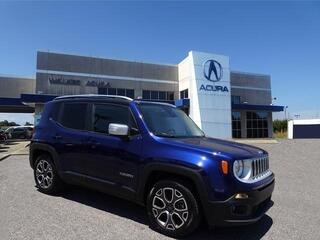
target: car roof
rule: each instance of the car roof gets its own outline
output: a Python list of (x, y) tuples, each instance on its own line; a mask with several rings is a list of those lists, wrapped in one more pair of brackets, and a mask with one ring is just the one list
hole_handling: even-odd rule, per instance
[(87, 101), (99, 101), (111, 103), (115, 103), (128, 104), (133, 101), (139, 104), (142, 103), (156, 104), (163, 105), (171, 106), (175, 107), (175, 105), (165, 102), (156, 101), (139, 99), (132, 99), (128, 97), (124, 96), (112, 95), (92, 94), (83, 94), (81, 95), (69, 95), (56, 97), (53, 101), (54, 102), (67, 102), (82, 101), (80, 102)]
[(57, 97), (52, 101), (55, 102), (63, 102), (86, 101), (96, 101), (111, 102), (116, 103), (129, 104), (134, 99), (128, 98), (130, 97), (111, 95), (91, 94), (85, 94), (81, 95), (70, 95)]
[(121, 100), (132, 101), (134, 100), (130, 98), (125, 96), (112, 95), (94, 94), (83, 94), (81, 95), (68, 95), (56, 97), (54, 100), (71, 99), (116, 99)]

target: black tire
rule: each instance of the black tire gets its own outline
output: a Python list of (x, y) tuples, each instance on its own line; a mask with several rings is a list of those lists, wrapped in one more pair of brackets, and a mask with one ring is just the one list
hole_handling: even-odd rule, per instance
[[(54, 194), (58, 193), (62, 190), (63, 186), (63, 182), (59, 176), (57, 172), (57, 170), (50, 156), (46, 154), (44, 154), (39, 156), (36, 160), (34, 167), (34, 177), (36, 185), (36, 186), (40, 192), (48, 194)], [(43, 168), (43, 173), (40, 172), (41, 168), (41, 164)], [(43, 175), (43, 179), (42, 177), (43, 182), (41, 182), (41, 174)], [(51, 181), (48, 180), (51, 179)]]
[[(176, 238), (182, 238), (190, 234), (199, 226), (201, 219), (201, 215), (198, 203), (195, 197), (187, 186), (187, 185), (174, 180), (161, 180), (154, 185), (150, 191), (147, 198), (147, 210), (151, 228), (165, 235)], [(170, 192), (174, 194), (169, 198)], [(162, 208), (163, 203), (165, 206)], [(169, 195), (165, 197), (168, 193)]]

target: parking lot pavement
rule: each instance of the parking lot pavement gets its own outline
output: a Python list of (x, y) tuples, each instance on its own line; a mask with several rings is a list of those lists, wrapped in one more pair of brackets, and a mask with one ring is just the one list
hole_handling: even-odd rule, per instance
[[(38, 192), (34, 186), (32, 171), (29, 165), (27, 156), (12, 156), (0, 162), (0, 239), (91, 239), (167, 239), (166, 237), (155, 232), (148, 227), (148, 222), (144, 208), (138, 206), (129, 202), (78, 187), (71, 187), (64, 193), (58, 196), (48, 196)], [(271, 158), (271, 167), (276, 175), (276, 187), (273, 197), (274, 205), (264, 217), (256, 224), (249, 226), (233, 228), (220, 228), (210, 231), (203, 227), (187, 239), (316, 239), (320, 239), (320, 173), (320, 140), (293, 140), (291, 141), (281, 141), (277, 144), (264, 144), (259, 146), (269, 151)]]
[(26, 147), (29, 143), (31, 141), (21, 140), (9, 140), (11, 141), (7, 141), (5, 144), (3, 143), (0, 144), (0, 160), (1, 160), (11, 155), (12, 154), (19, 155), (23, 155), (28, 154), (28, 148)]

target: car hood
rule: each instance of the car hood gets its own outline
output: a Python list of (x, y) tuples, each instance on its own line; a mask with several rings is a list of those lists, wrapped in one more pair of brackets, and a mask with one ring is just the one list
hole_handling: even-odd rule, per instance
[(169, 138), (165, 139), (165, 142), (176, 146), (192, 148), (196, 150), (204, 151), (206, 152), (215, 153), (219, 155), (224, 155), (234, 159), (240, 159), (251, 158), (256, 156), (260, 156), (263, 154), (267, 154), (267, 152), (262, 149), (252, 146), (235, 142), (218, 139), (214, 138), (202, 137), (200, 138)]

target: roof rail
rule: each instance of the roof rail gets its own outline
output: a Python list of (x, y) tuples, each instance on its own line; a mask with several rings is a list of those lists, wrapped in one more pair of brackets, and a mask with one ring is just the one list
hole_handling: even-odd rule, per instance
[(147, 103), (156, 104), (163, 105), (172, 106), (176, 107), (174, 103), (174, 101), (168, 100), (161, 101), (161, 100), (158, 101), (154, 100), (138, 99), (134, 99), (135, 102), (142, 103), (140, 102), (145, 103), (143, 102)]
[(92, 97), (97, 98), (114, 98), (121, 99), (129, 101), (133, 101), (134, 100), (130, 98), (125, 96), (114, 95), (110, 95), (94, 94), (82, 94), (80, 95), (68, 95), (56, 97), (54, 100), (66, 99), (79, 98), (88, 98)]

